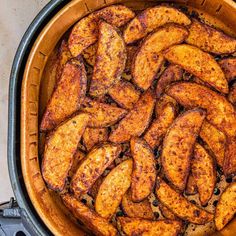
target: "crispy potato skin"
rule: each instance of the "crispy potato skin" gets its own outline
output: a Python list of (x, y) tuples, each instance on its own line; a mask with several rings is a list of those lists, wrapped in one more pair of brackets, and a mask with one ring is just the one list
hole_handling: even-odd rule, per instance
[(104, 171), (113, 161), (119, 155), (121, 151), (121, 147), (119, 145), (108, 143), (104, 144), (100, 145), (102, 146), (97, 146), (92, 149), (80, 165), (72, 179), (71, 184), (71, 188), (77, 198), (78, 198), (83, 194), (87, 193), (90, 188)]
[(226, 224), (233, 218), (235, 213), (236, 213), (236, 182), (233, 182), (226, 188), (220, 197), (220, 199), (216, 207), (215, 216), (215, 225), (217, 230), (220, 230), (225, 227)]
[(234, 108), (232, 104), (227, 101), (224, 97), (206, 87), (199, 85), (195, 83), (183, 82), (179, 82), (169, 87), (166, 92), (169, 96), (173, 97), (176, 101), (182, 105), (187, 108), (200, 107), (207, 110), (207, 115), (206, 117), (209, 122), (210, 123), (230, 137), (236, 136), (236, 116)]
[(96, 57), (97, 47), (98, 46), (96, 42), (95, 44), (90, 45), (90, 46), (83, 50), (82, 55), (84, 59), (89, 65), (94, 66), (96, 61)]
[(218, 30), (206, 24), (200, 22), (194, 19), (193, 19), (189, 29), (189, 35), (186, 41), (189, 44), (196, 46), (201, 49), (207, 52), (210, 52), (216, 54), (227, 54), (232, 53), (236, 51), (236, 39), (227, 35), (221, 31)]
[(132, 68), (132, 62), (135, 55), (138, 49), (138, 46), (131, 45), (127, 45), (129, 46), (126, 46), (127, 57), (125, 69), (125, 72), (131, 72)]
[(233, 82), (235, 83), (231, 86), (230, 91), (228, 95), (228, 99), (235, 107), (236, 105), (236, 82)]
[(191, 157), (196, 139), (200, 131), (202, 123), (205, 118), (205, 114), (204, 110), (197, 108), (183, 113), (176, 119), (170, 127), (164, 139), (163, 144), (163, 148), (161, 157), (161, 161), (164, 173), (167, 178), (179, 191), (183, 191), (185, 188), (187, 180), (189, 174)]
[(192, 161), (191, 168), (194, 179), (196, 182), (197, 187), (200, 201), (203, 206), (208, 203), (208, 202), (212, 196), (215, 187), (216, 181), (216, 172), (214, 160), (200, 144), (196, 143), (195, 146), (194, 151), (194, 155)]
[(191, 172), (190, 172), (187, 183), (186, 187), (185, 192), (187, 195), (193, 195), (197, 193), (197, 186), (194, 178)]
[(128, 236), (136, 236), (134, 235), (141, 236), (177, 236), (180, 232), (182, 227), (182, 223), (179, 221), (164, 220), (160, 220), (154, 221), (136, 218), (122, 217), (118, 217), (118, 222), (121, 226), (122, 231)]
[(135, 202), (139, 202), (143, 200), (147, 197), (149, 196), (153, 189), (155, 182), (156, 178), (155, 159), (154, 155), (151, 149), (147, 143), (146, 142), (146, 141), (140, 138), (135, 137), (131, 139), (130, 143), (130, 147), (132, 155), (134, 162), (132, 175), (131, 192), (132, 200)]
[(167, 23), (176, 23), (182, 25), (189, 25), (191, 22), (189, 18), (180, 11), (174, 8), (166, 6), (155, 6), (157, 7), (148, 8), (143, 11), (130, 22), (127, 26), (124, 32), (124, 39), (127, 44), (133, 43), (134, 42), (144, 37), (150, 32)]
[(97, 236), (115, 236), (117, 235), (117, 231), (115, 227), (106, 220), (98, 215), (98, 214), (89, 208), (79, 201), (73, 196), (69, 194), (65, 194), (61, 196), (64, 204), (73, 214), (76, 218), (82, 222), (88, 229), (92, 231), (92, 233), (96, 235)]
[(104, 179), (104, 177), (100, 176), (95, 182), (89, 190), (88, 193), (93, 199), (95, 199), (99, 190), (100, 187)]
[(178, 218), (175, 214), (162, 204), (160, 202), (159, 205), (158, 205), (162, 215), (167, 219), (172, 220), (178, 220)]
[(226, 78), (228, 81), (229, 82), (235, 78), (236, 76), (236, 57), (231, 57), (233, 58), (226, 58), (219, 61), (219, 64), (222, 69), (224, 73)]
[(98, 28), (97, 26), (99, 19), (103, 19), (108, 23), (117, 27), (119, 27), (125, 24), (132, 19), (136, 15), (130, 9), (124, 6), (120, 5), (112, 5), (114, 6), (109, 6), (91, 14), (86, 17), (82, 18), (73, 28), (68, 41), (69, 47), (71, 54), (75, 57), (81, 54), (83, 50), (96, 42), (98, 38)]
[(96, 195), (95, 208), (96, 212), (101, 216), (106, 219), (111, 219), (112, 215), (113, 216), (121, 202), (124, 195), (130, 186), (131, 182), (131, 175), (133, 167), (133, 163), (132, 159), (127, 159), (129, 160), (126, 160), (121, 163), (110, 172), (104, 179), (104, 180), (100, 186), (97, 196)]
[(184, 40), (188, 35), (187, 29), (182, 26), (175, 24), (170, 24), (165, 26), (164, 26), (148, 36), (144, 41), (137, 52), (134, 58), (132, 65), (132, 74), (134, 83), (141, 88), (145, 90), (150, 87), (156, 75), (164, 61), (163, 57), (160, 52), (168, 48), (173, 45), (178, 44), (184, 41)]
[(173, 46), (166, 50), (163, 54), (166, 59), (172, 63), (180, 66), (187, 71), (199, 78), (213, 87), (217, 90), (223, 93), (229, 93), (228, 84), (224, 74), (220, 67), (211, 55), (205, 52), (194, 46), (184, 44), (178, 45)]
[(54, 128), (60, 123), (70, 116), (79, 109), (80, 106), (84, 99), (86, 91), (87, 85), (87, 80), (85, 68), (81, 60), (72, 59), (65, 64), (62, 74), (61, 78), (58, 83), (49, 101), (43, 116), (40, 127), (40, 131), (48, 131)]
[(73, 156), (72, 164), (70, 170), (68, 174), (69, 178), (73, 178), (72, 177), (76, 172), (80, 162), (84, 159), (85, 155), (81, 150), (77, 149)]
[[(72, 118), (68, 120), (64, 123), (57, 127), (57, 129), (51, 133), (46, 142), (45, 147), (42, 164), (42, 174), (45, 181), (50, 189), (57, 191), (62, 191), (65, 185), (65, 183), (68, 173), (71, 168), (74, 154), (76, 151), (78, 143), (82, 135), (89, 120), (89, 114), (81, 113)], [(63, 163), (63, 165), (60, 164)]]
[(109, 137), (110, 142), (120, 143), (124, 142), (129, 141), (132, 136), (138, 136), (142, 135), (142, 134), (148, 126), (150, 122), (152, 115), (156, 99), (155, 100), (155, 95), (153, 91), (149, 90), (143, 94), (142, 95), (134, 106), (132, 110), (127, 114), (125, 118), (120, 121), (117, 128), (113, 131), (111, 133)]
[(160, 178), (158, 181), (159, 183), (156, 189), (156, 193), (157, 197), (161, 203), (169, 209), (177, 216), (182, 219), (195, 224), (204, 224), (213, 220), (213, 214), (210, 213), (198, 207), (187, 200), (184, 196), (177, 192), (162, 180)]

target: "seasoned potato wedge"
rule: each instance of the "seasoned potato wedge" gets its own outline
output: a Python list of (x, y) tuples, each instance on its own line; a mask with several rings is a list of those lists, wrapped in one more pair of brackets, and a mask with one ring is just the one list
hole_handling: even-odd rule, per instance
[(91, 45), (90, 46), (83, 50), (82, 55), (84, 59), (90, 66), (94, 66), (95, 64), (96, 59), (97, 45), (98, 47), (97, 43)]
[(182, 227), (182, 223), (179, 221), (164, 220), (160, 220), (154, 221), (136, 218), (122, 217), (118, 217), (118, 222), (121, 227), (122, 231), (128, 236), (140, 235), (145, 236), (177, 236), (180, 232)]
[(236, 51), (236, 39), (227, 35), (221, 31), (218, 30), (210, 26), (193, 19), (189, 29), (189, 35), (186, 41), (189, 44), (196, 46), (202, 50), (216, 54), (227, 54), (232, 53)]
[(125, 72), (131, 72), (132, 66), (132, 62), (135, 55), (138, 49), (138, 46), (128, 45), (130, 46), (126, 46), (127, 58), (126, 63)]
[(124, 6), (120, 5), (112, 5), (114, 6), (109, 6), (91, 14), (86, 17), (82, 18), (73, 28), (70, 35), (68, 40), (69, 48), (73, 56), (75, 57), (81, 54), (84, 49), (93, 44), (97, 41), (98, 37), (98, 21), (101, 19), (105, 20), (108, 23), (114, 26), (119, 27), (125, 24), (132, 19), (135, 15), (130, 9)]
[(85, 225), (91, 232), (97, 236), (115, 236), (117, 235), (117, 231), (115, 227), (106, 220), (98, 215), (98, 214), (79, 201), (73, 196), (69, 194), (65, 194), (61, 196), (64, 204), (73, 214), (78, 220), (85, 224)]
[(115, 29), (110, 25), (103, 21), (99, 21), (99, 34), (98, 45), (96, 55), (96, 59), (89, 91), (90, 95), (95, 97), (99, 97), (105, 94), (111, 86), (119, 80), (124, 70), (126, 62), (126, 50), (124, 42), (122, 38)]
[(69, 179), (70, 177), (71, 179), (77, 170), (78, 166), (82, 159), (84, 159), (85, 155), (81, 150), (77, 149), (77, 150), (74, 155), (73, 158), (71, 167), (69, 172), (68, 175)]
[(104, 179), (101, 185), (100, 186), (98, 193), (96, 197), (95, 205), (95, 209), (98, 214), (104, 218), (109, 219), (113, 216), (121, 202), (124, 195), (130, 186), (131, 182), (131, 175), (133, 167), (133, 163), (132, 159), (129, 159), (124, 161), (114, 168)]
[(88, 193), (93, 199), (95, 199), (99, 190), (101, 184), (102, 184), (104, 177), (102, 176), (100, 176), (95, 182), (89, 190)]
[(109, 139), (111, 141), (116, 143), (120, 143), (124, 142), (129, 141), (132, 136), (138, 136), (142, 135), (142, 134), (148, 126), (151, 119), (155, 103), (155, 96), (153, 90), (149, 90), (143, 94), (142, 95), (134, 106), (132, 110), (128, 113), (124, 119), (120, 121), (117, 128), (111, 132)]
[(133, 170), (132, 174), (131, 193), (132, 200), (135, 202), (139, 202), (143, 200), (147, 197), (149, 196), (153, 189), (155, 182), (156, 178), (155, 159), (154, 155), (151, 149), (147, 143), (146, 142), (146, 141), (140, 138), (135, 137), (131, 139), (130, 143), (130, 147), (132, 155), (134, 162)]
[(174, 85), (170, 85), (166, 92), (169, 96), (173, 97), (176, 101), (182, 105), (187, 108), (197, 107), (201, 107), (207, 110), (207, 115), (206, 117), (209, 122), (227, 135), (232, 137), (236, 136), (236, 116), (235, 111), (233, 105), (226, 100), (224, 96), (222, 96), (206, 87), (199, 85), (195, 83), (184, 82), (180, 82)]
[(86, 91), (87, 84), (87, 80), (86, 73), (84, 66), (81, 60), (72, 59), (66, 63), (62, 72), (61, 78), (58, 83), (53, 93), (51, 98), (48, 103), (41, 122), (40, 129), (42, 131), (48, 131), (54, 128), (60, 123), (70, 116), (79, 109), (80, 106), (84, 99)]
[[(43, 177), (49, 188), (58, 191), (62, 191), (65, 185), (66, 179), (70, 169), (72, 165), (74, 153), (76, 152), (78, 144), (83, 133), (89, 120), (89, 114), (81, 113), (68, 120), (64, 123), (57, 127), (57, 129), (51, 133), (46, 142), (43, 158), (42, 165), (42, 173)], [(63, 163), (63, 165), (60, 164)]]
[(162, 204), (160, 203), (158, 203), (158, 205), (162, 215), (167, 219), (172, 220), (178, 220), (178, 218), (175, 214)]
[(227, 187), (220, 197), (220, 199), (216, 207), (215, 216), (215, 225), (217, 230), (220, 230), (225, 227), (225, 226), (234, 216), (236, 212), (236, 182), (233, 182)]
[(166, 6), (156, 6), (154, 7), (145, 9), (128, 24), (124, 32), (124, 39), (127, 44), (133, 43), (134, 42), (144, 37), (150, 32), (167, 23), (175, 23), (183, 25), (189, 25), (191, 22), (189, 18), (184, 14), (180, 11), (174, 8)]
[(134, 58), (132, 65), (132, 74), (134, 83), (141, 88), (145, 90), (150, 87), (156, 75), (163, 63), (163, 57), (160, 52), (168, 48), (173, 45), (178, 44), (184, 41), (184, 40), (188, 35), (187, 29), (182, 26), (175, 24), (170, 24), (165, 26), (164, 26), (148, 36), (144, 41), (137, 52)]
[(190, 172), (187, 183), (186, 187), (185, 192), (187, 195), (193, 195), (197, 193), (197, 186), (194, 178), (191, 172)]
[(228, 99), (235, 107), (236, 105), (236, 82), (233, 82), (235, 83), (231, 86), (230, 91), (228, 95)]
[(72, 179), (71, 184), (71, 188), (75, 194), (78, 199), (81, 195), (86, 193), (104, 171), (114, 160), (119, 155), (121, 151), (121, 147), (119, 145), (108, 143), (107, 143), (100, 146), (97, 146), (90, 151), (86, 157), (82, 162), (76, 172)]
[(220, 65), (224, 73), (226, 78), (228, 81), (229, 82), (234, 79), (235, 79), (236, 75), (236, 57), (231, 57), (233, 58), (226, 58), (219, 61), (219, 65)]
[(162, 152), (161, 159), (162, 166), (166, 177), (178, 190), (183, 191), (185, 188), (190, 169), (191, 154), (192, 154), (196, 138), (200, 132), (201, 126), (206, 114), (202, 109), (197, 108), (192, 110), (187, 111), (180, 115), (173, 123), (169, 129), (164, 139)]
[(157, 179), (159, 183), (156, 189), (156, 193), (157, 197), (161, 203), (169, 209), (177, 216), (182, 219), (195, 224), (204, 224), (213, 220), (213, 214), (210, 213), (200, 208), (187, 200), (184, 196), (177, 192), (173, 189), (161, 179)]
[(166, 59), (172, 63), (176, 64), (182, 67), (187, 71), (199, 78), (213, 87), (217, 90), (223, 93), (228, 93), (228, 84), (224, 74), (220, 67), (211, 55), (193, 46), (185, 44), (177, 45), (173, 46), (166, 50), (163, 54)]

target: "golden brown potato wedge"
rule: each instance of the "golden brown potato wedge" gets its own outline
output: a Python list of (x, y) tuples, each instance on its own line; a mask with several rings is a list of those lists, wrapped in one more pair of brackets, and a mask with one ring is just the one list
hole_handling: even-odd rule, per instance
[(132, 136), (138, 136), (142, 135), (142, 134), (148, 126), (150, 122), (152, 115), (155, 103), (155, 95), (153, 91), (149, 90), (143, 94), (142, 95), (134, 106), (132, 110), (127, 114), (125, 118), (120, 121), (117, 128), (111, 132), (109, 139), (111, 141), (116, 143), (120, 143), (124, 142), (129, 141)]
[(127, 110), (111, 105), (87, 98), (86, 98), (83, 103), (81, 109), (81, 110), (90, 114), (91, 115), (90, 120), (88, 126), (94, 128), (99, 128), (108, 127), (114, 124), (121, 119), (127, 114)]
[(57, 127), (57, 129), (51, 133), (46, 142), (45, 147), (42, 164), (42, 174), (45, 181), (50, 189), (57, 191), (62, 191), (65, 185), (66, 179), (70, 169), (71, 169), (74, 153), (76, 152), (78, 144), (83, 133), (89, 120), (89, 114), (81, 113), (68, 120), (64, 123)]
[(43, 116), (40, 127), (40, 131), (48, 131), (54, 128), (60, 123), (70, 116), (79, 109), (80, 106), (84, 99), (86, 91), (87, 84), (87, 80), (86, 73), (84, 66), (81, 60), (71, 59), (73, 60), (68, 61), (64, 67), (61, 78), (58, 83), (49, 101)]
[(236, 82), (233, 82), (235, 83), (231, 86), (230, 91), (228, 95), (228, 99), (235, 107), (236, 105)]
[(95, 64), (96, 59), (97, 45), (98, 47), (97, 43), (91, 45), (90, 46), (83, 50), (82, 55), (85, 60), (89, 65), (94, 66)]
[(102, 176), (100, 176), (95, 182), (89, 190), (88, 193), (93, 199), (95, 199), (99, 190), (101, 184), (102, 184), (104, 177)]
[(182, 25), (189, 25), (191, 22), (189, 18), (184, 14), (180, 11), (174, 8), (166, 6), (154, 6), (156, 7), (148, 8), (143, 11), (132, 20), (127, 26), (124, 32), (124, 39), (127, 44), (133, 43), (134, 42), (144, 37), (149, 33), (161, 26), (162, 26), (167, 23), (176, 23)]
[(197, 186), (194, 178), (191, 172), (190, 172), (187, 183), (186, 187), (185, 192), (187, 195), (193, 195), (197, 193)]
[(216, 172), (214, 160), (200, 144), (196, 143), (194, 149), (194, 153), (191, 166), (192, 174), (196, 183), (199, 195), (199, 198), (202, 206), (206, 205), (212, 196), (215, 187), (216, 181)]
[(173, 123), (170, 127), (164, 139), (162, 152), (161, 159), (162, 166), (166, 177), (179, 191), (183, 191), (185, 188), (190, 169), (191, 156), (194, 148), (195, 141), (200, 131), (202, 123), (205, 118), (206, 114), (203, 109), (196, 108), (198, 109), (189, 110), (181, 114)]
[(228, 93), (228, 84), (224, 74), (220, 67), (211, 55), (205, 52), (194, 46), (183, 44), (181, 45), (177, 45), (173, 46), (166, 50), (163, 54), (166, 59), (172, 63), (180, 66), (184, 68), (184, 69), (197, 77), (210, 85), (217, 90), (223, 93)]
[(140, 139), (142, 138), (133, 137), (130, 142), (130, 147), (132, 155), (134, 162), (133, 170), (132, 174), (131, 193), (132, 200), (135, 202), (139, 202), (143, 200), (147, 197), (149, 196), (153, 189), (155, 182), (156, 178), (155, 159), (154, 155), (151, 149), (144, 139)]
[(72, 190), (75, 194), (78, 199), (81, 195), (86, 193), (104, 171), (114, 160), (119, 155), (121, 151), (121, 147), (119, 145), (108, 143), (98, 146), (94, 147), (88, 154), (84, 160), (83, 160), (72, 179), (71, 184), (71, 188)]
[(125, 72), (131, 72), (132, 66), (132, 62), (135, 55), (138, 49), (138, 46), (128, 45), (130, 46), (126, 46), (127, 57), (125, 69)]
[(178, 220), (179, 218), (166, 207), (162, 204), (160, 203), (158, 203), (158, 205), (162, 215), (167, 219), (172, 220)]
[(213, 220), (213, 214), (210, 213), (200, 208), (187, 200), (184, 196), (177, 192), (173, 189), (161, 179), (158, 179), (158, 185), (156, 189), (156, 193), (157, 197), (161, 203), (169, 209), (177, 216), (182, 219), (195, 224), (204, 224)]
[(160, 220), (154, 221), (136, 218), (122, 217), (118, 217), (118, 222), (121, 227), (121, 230), (128, 236), (135, 236), (133, 235), (142, 236), (177, 236), (180, 232), (182, 227), (182, 223), (179, 221), (164, 220)]
[(201, 85), (195, 83), (185, 82), (179, 82), (174, 85), (170, 85), (166, 92), (169, 96), (173, 97), (176, 101), (182, 105), (187, 108), (200, 107), (207, 110), (207, 115), (206, 117), (209, 122), (210, 123), (223, 132), (227, 135), (232, 137), (236, 136), (236, 116), (234, 108), (232, 104), (228, 102), (226, 98), (211, 90)]
[(136, 15), (130, 9), (124, 6), (120, 5), (112, 5), (91, 14), (86, 17), (82, 18), (73, 28), (70, 35), (68, 40), (69, 48), (73, 56), (75, 57), (81, 54), (84, 49), (93, 44), (97, 41), (98, 37), (98, 21), (101, 19), (105, 20), (108, 23), (117, 27), (119, 27), (125, 24), (132, 19)]
[(224, 73), (226, 78), (228, 81), (229, 82), (234, 79), (235, 79), (236, 75), (236, 57), (231, 57), (233, 58), (226, 58), (219, 61), (219, 65), (220, 65)]
[(117, 235), (117, 231), (115, 227), (106, 220), (98, 215), (98, 214), (79, 201), (73, 196), (69, 194), (65, 194), (61, 196), (64, 204), (73, 214), (76, 218), (84, 224), (94, 235), (99, 236), (115, 236)]
[(148, 36), (144, 41), (138, 50), (134, 58), (132, 65), (132, 74), (134, 83), (141, 88), (145, 90), (150, 87), (156, 75), (164, 61), (164, 59), (160, 52), (166, 49), (173, 45), (183, 42), (188, 35), (187, 29), (182, 26), (175, 24), (169, 24), (160, 28), (156, 31)]
[(75, 173), (76, 172), (80, 162), (84, 159), (85, 155), (82, 151), (77, 148), (77, 150), (74, 155), (73, 157), (72, 164), (70, 170), (68, 174), (68, 177), (72, 178)]
[(194, 19), (193, 19), (189, 29), (189, 35), (187, 39), (186, 40), (187, 43), (195, 46), (207, 52), (210, 52), (216, 54), (227, 54), (232, 53), (236, 51), (236, 39), (232, 37), (227, 35), (221, 31), (218, 30), (206, 24), (200, 22)]
[(133, 163), (132, 159), (129, 159), (124, 161), (114, 168), (104, 179), (101, 185), (100, 186), (97, 196), (96, 195), (95, 208), (96, 212), (101, 216), (106, 219), (111, 219), (112, 215), (113, 216), (121, 202), (124, 195), (130, 186), (131, 182), (131, 175), (133, 167)]
[(236, 212), (236, 182), (233, 182), (226, 188), (220, 197), (220, 199), (216, 207), (215, 216), (215, 225), (217, 230), (220, 230), (225, 227), (225, 226), (234, 216)]

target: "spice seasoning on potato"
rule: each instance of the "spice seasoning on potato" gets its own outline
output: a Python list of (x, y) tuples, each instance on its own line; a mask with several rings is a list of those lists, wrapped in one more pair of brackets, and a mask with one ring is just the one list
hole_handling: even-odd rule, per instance
[(178, 220), (178, 218), (175, 214), (162, 204), (160, 202), (158, 205), (162, 215), (167, 219), (172, 220)]
[(224, 73), (226, 78), (228, 81), (229, 82), (236, 78), (236, 57), (232, 57), (228, 58), (225, 58), (218, 61), (218, 62)]
[(236, 82), (234, 82), (234, 83), (231, 87), (228, 95), (228, 99), (236, 108)]
[(185, 192), (186, 195), (193, 195), (197, 193), (197, 186), (193, 176), (191, 172), (190, 172), (187, 182)]

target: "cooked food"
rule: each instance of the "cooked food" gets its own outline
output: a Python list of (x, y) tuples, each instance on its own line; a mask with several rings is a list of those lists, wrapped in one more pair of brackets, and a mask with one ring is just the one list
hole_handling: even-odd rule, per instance
[(74, 153), (71, 167), (69, 173), (68, 172), (68, 176), (71, 180), (72, 177), (75, 173), (76, 172), (80, 162), (84, 159), (85, 155), (81, 150), (77, 148), (76, 152)]
[(97, 146), (93, 148), (82, 162), (76, 172), (72, 179), (71, 184), (71, 188), (77, 198), (78, 198), (83, 194), (87, 193), (90, 188), (109, 165), (113, 162), (116, 157), (118, 157), (121, 151), (121, 147), (119, 145), (110, 143), (107, 143), (100, 146)]
[(187, 183), (186, 187), (185, 192), (187, 195), (193, 195), (197, 193), (197, 186), (194, 178), (191, 172), (190, 172)]
[(156, 193), (157, 197), (162, 204), (172, 211), (175, 215), (184, 220), (195, 224), (204, 224), (213, 220), (213, 214), (210, 213), (200, 208), (196, 205), (190, 202), (183, 196), (172, 188), (162, 180), (158, 178), (158, 185), (156, 189)]
[(200, 131), (202, 123), (205, 118), (205, 114), (204, 110), (197, 108), (198, 109), (189, 110), (181, 114), (173, 123), (169, 129), (165, 137), (163, 142), (163, 146), (161, 158), (161, 162), (165, 176), (178, 190), (183, 191), (185, 188), (190, 169), (190, 165), (191, 157), (196, 139)]
[(162, 215), (167, 219), (172, 220), (178, 220), (178, 218), (175, 214), (162, 204), (160, 203), (158, 203), (158, 205)]
[(236, 57), (231, 57), (233, 58), (225, 58), (220, 60), (219, 63), (219, 64), (222, 69), (224, 73), (226, 78), (228, 81), (229, 82), (234, 79), (235, 79), (236, 75)]
[(109, 139), (111, 142), (120, 143), (124, 142), (129, 141), (132, 136), (138, 136), (142, 135), (142, 134), (148, 126), (150, 122), (152, 115), (155, 103), (155, 96), (153, 90), (149, 90), (143, 94), (142, 95), (139, 99), (138, 101), (126, 116), (126, 117), (119, 122), (118, 127), (111, 132)]
[(235, 107), (236, 105), (236, 82), (233, 82), (235, 83), (231, 86), (230, 91), (228, 95), (228, 99)]
[(131, 72), (132, 66), (132, 62), (135, 55), (138, 49), (138, 46), (130, 45), (128, 45), (127, 47), (126, 45), (127, 57), (125, 71), (126, 72)]
[[(78, 110), (84, 99), (86, 91), (87, 84), (87, 80), (86, 73), (84, 66), (81, 60), (72, 59), (66, 63), (62, 72), (61, 78), (58, 83), (49, 101), (43, 116), (40, 127), (40, 131), (47, 131), (51, 130)], [(70, 97), (70, 99), (67, 98)]]
[(104, 179), (101, 185), (100, 186), (97, 196), (96, 195), (95, 208), (96, 212), (101, 216), (106, 219), (111, 219), (112, 215), (113, 216), (121, 202), (124, 195), (130, 186), (131, 182), (131, 175), (133, 167), (133, 163), (132, 159), (129, 159), (124, 161), (117, 166), (113, 169), (111, 171)]
[(156, 7), (148, 8), (143, 11), (132, 20), (127, 26), (124, 32), (124, 39), (127, 44), (133, 43), (134, 42), (144, 37), (149, 33), (161, 26), (162, 26), (167, 23), (175, 23), (183, 25), (188, 25), (192, 22), (191, 21), (187, 16), (180, 11), (175, 8), (167, 6), (154, 6)]
[(141, 88), (145, 90), (150, 87), (157, 73), (162, 65), (164, 61), (161, 51), (166, 49), (173, 45), (183, 42), (188, 35), (187, 29), (182, 26), (175, 24), (170, 24), (165, 26), (164, 26), (148, 36), (144, 41), (138, 50), (134, 58), (132, 65), (132, 74), (134, 83)]
[(102, 177), (101, 175), (95, 182), (89, 190), (88, 193), (93, 199), (95, 199), (99, 190), (100, 187), (104, 179), (103, 175)]
[(76, 152), (78, 144), (86, 127), (89, 120), (89, 115), (87, 114), (81, 113), (68, 120), (64, 123), (57, 127), (57, 129), (50, 134), (46, 142), (45, 147), (42, 164), (42, 173), (43, 177), (49, 188), (58, 191), (63, 191), (67, 177), (72, 165), (74, 153)]
[(105, 219), (101, 217), (95, 212), (79, 201), (73, 196), (67, 193), (61, 196), (64, 204), (73, 214), (76, 218), (84, 224), (87, 228), (91, 230), (91, 232), (97, 236), (116, 236), (117, 232), (116, 228)]
[(97, 46), (98, 46), (96, 42), (95, 44), (93, 44), (88, 47), (82, 51), (82, 55), (85, 60), (90, 66), (94, 66), (95, 64), (96, 58)]
[(189, 44), (196, 46), (201, 49), (207, 52), (210, 52), (216, 54), (227, 54), (232, 53), (236, 51), (236, 39), (232, 37), (227, 35), (221, 31), (218, 30), (210, 26), (193, 19), (189, 29), (189, 35), (186, 41)]
[(183, 44), (181, 45), (177, 45), (173, 46), (166, 50), (163, 54), (166, 59), (172, 63), (180, 66), (184, 69), (210, 85), (217, 90), (223, 93), (228, 94), (228, 84), (224, 74), (220, 67), (211, 55), (205, 52), (194, 46)]

